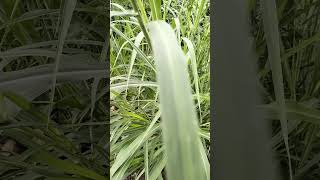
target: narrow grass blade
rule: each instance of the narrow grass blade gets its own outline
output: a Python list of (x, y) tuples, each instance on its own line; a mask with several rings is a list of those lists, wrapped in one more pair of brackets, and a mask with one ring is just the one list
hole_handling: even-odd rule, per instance
[(198, 123), (192, 99), (190, 81), (188, 75), (186, 59), (180, 47), (174, 32), (170, 26), (163, 21), (154, 21), (149, 24), (152, 46), (158, 74), (157, 76), (160, 92), (160, 107), (162, 114), (162, 130), (166, 153), (168, 156), (168, 160), (166, 168), (168, 175), (168, 179), (199, 179), (203, 180), (210, 179), (208, 172), (208, 159), (203, 159), (202, 152), (203, 145), (202, 147), (198, 130)]
[(268, 51), (268, 58), (271, 66), (272, 76), (276, 98), (276, 100), (279, 106), (279, 116), (285, 144), (288, 157), (289, 168), (290, 180), (292, 180), (292, 172), (290, 152), (289, 148), (288, 135), (287, 119), (286, 114), (285, 101), (284, 90), (282, 70), (281, 64), (280, 49), (280, 37), (279, 33), (278, 24), (276, 4), (275, 0), (263, 0), (262, 4), (263, 6), (262, 15), (263, 13), (263, 23), (265, 32)]
[[(96, 101), (96, 99), (98, 87), (100, 80), (100, 78), (94, 78), (94, 81), (91, 88), (91, 103), (90, 120), (91, 124), (93, 121), (94, 115), (93, 117)], [(92, 142), (91, 146), (91, 150), (93, 154), (94, 153), (93, 144), (93, 137), (92, 126), (90, 126), (89, 128), (90, 140), (91, 144)]]
[(14, 19), (11, 20), (13, 21), (9, 21), (5, 23), (4, 23), (0, 26), (0, 30), (7, 27), (7, 26), (12, 25), (16, 23), (21, 23), (21, 22), (37, 18), (38, 17), (45, 15), (55, 14), (59, 13), (59, 10), (55, 9), (45, 10), (47, 9), (38, 9), (40, 10), (36, 10), (28, 12), (27, 12), (19, 17)]
[[(134, 63), (137, 55), (137, 51), (134, 49), (133, 48), (131, 57), (130, 62), (129, 71), (127, 77), (127, 86), (128, 86), (130, 79)], [(140, 32), (135, 39), (135, 42), (134, 43), (136, 47), (139, 47), (142, 41), (144, 36), (143, 32)], [(127, 92), (128, 87), (126, 90), (126, 94)]]
[[(0, 91), (9, 91), (21, 94), (23, 96), (29, 100), (32, 100), (50, 89), (51, 85), (52, 73), (52, 69), (54, 68), (54, 64), (48, 64), (29, 68), (18, 71), (0, 73)], [(73, 82), (77, 82), (88, 79), (93, 78), (100, 78), (107, 77), (108, 73), (105, 68), (107, 63), (94, 63), (94, 64), (78, 62), (77, 66), (73, 63), (71, 58), (68, 58), (68, 61), (61, 63), (59, 69), (57, 73), (57, 83)], [(10, 110), (10, 113), (14, 113), (19, 110), (14, 108)]]
[(205, 6), (206, 4), (206, 0), (202, 0), (200, 4), (200, 6), (196, 15), (195, 23), (194, 23), (195, 25), (193, 31), (194, 29), (194, 32), (197, 30), (199, 25), (200, 19), (204, 11)]
[(163, 155), (163, 156), (160, 161), (160, 162), (157, 163), (153, 168), (150, 173), (150, 178), (148, 179), (153, 180), (157, 180), (157, 178), (161, 177), (161, 172), (164, 168), (166, 164), (167, 160), (167, 159), (166, 155)]
[(303, 177), (304, 174), (311, 168), (315, 165), (319, 163), (320, 161), (320, 153), (318, 153), (301, 168), (297, 171), (295, 175), (294, 174), (295, 179), (299, 179), (299, 178)]
[(145, 180), (149, 180), (149, 160), (148, 155), (149, 157), (148, 148), (148, 142), (147, 140), (144, 147), (145, 151), (144, 157), (145, 163), (144, 162), (145, 170)]
[(63, 19), (60, 31), (59, 38), (58, 48), (56, 54), (56, 58), (53, 76), (52, 82), (52, 86), (50, 99), (50, 103), (48, 113), (48, 125), (50, 121), (51, 110), (52, 112), (54, 98), (55, 94), (55, 90), (57, 75), (59, 65), (62, 52), (64, 43), (66, 38), (71, 21), (73, 13), (74, 10), (76, 6), (77, 0), (67, 0), (69, 1), (65, 1), (62, 18)]
[(70, 161), (65, 161), (58, 159), (50, 154), (46, 152), (42, 151), (36, 156), (36, 159), (42, 162), (47, 162), (48, 165), (56, 169), (62, 170), (63, 171), (67, 173), (79, 175), (83, 177), (84, 177), (95, 180), (107, 180), (107, 178), (100, 175), (93, 171), (82, 167)]
[(146, 29), (145, 22), (144, 23), (143, 16), (142, 17), (141, 13), (139, 13), (139, 9), (138, 6), (139, 6), (135, 0), (131, 0), (131, 2), (135, 11), (138, 12), (138, 18), (137, 16), (138, 22), (139, 24), (141, 29), (144, 34), (149, 45), (151, 46), (151, 43), (149, 35)]
[(153, 65), (145, 54), (146, 53), (144, 53), (137, 47), (135, 45), (129, 38), (113, 25), (111, 25), (111, 29), (120, 36), (126, 40), (127, 40), (127, 41), (137, 52), (146, 62), (150, 67), (151, 69), (155, 71), (154, 65)]
[(189, 39), (184, 37), (185, 38), (182, 38), (187, 45), (189, 50), (190, 60), (191, 60), (191, 64), (193, 75), (193, 79), (195, 86), (196, 93), (198, 105), (200, 117), (200, 123), (202, 122), (202, 118), (200, 100), (199, 80), (199, 79), (197, 67), (196, 56), (194, 47), (192, 43)]
[(143, 2), (141, 0), (137, 0), (137, 5), (140, 11), (142, 19), (145, 24), (149, 21), (148, 20), (145, 9)]
[[(287, 101), (286, 104), (286, 112), (288, 120), (296, 120), (303, 121), (315, 124), (320, 124), (320, 111), (317, 109), (309, 107), (300, 103), (299, 103), (292, 101)], [(273, 104), (262, 105), (258, 107), (260, 108), (267, 112), (270, 119), (273, 119), (279, 117), (278, 105), (275, 103), (271, 103)]]
[(286, 59), (298, 52), (301, 51), (306, 48), (306, 47), (315, 43), (318, 43), (320, 40), (320, 32), (316, 34), (308, 39), (304, 40), (299, 44), (297, 46), (287, 50), (283, 56), (283, 59)]
[(152, 18), (154, 21), (162, 19), (161, 18), (161, 0), (149, 0), (150, 6), (151, 8)]
[(126, 12), (120, 11), (111, 11), (110, 14), (111, 18), (117, 16), (123, 17), (126, 16), (135, 16), (138, 14), (134, 12), (130, 12), (124, 11)]

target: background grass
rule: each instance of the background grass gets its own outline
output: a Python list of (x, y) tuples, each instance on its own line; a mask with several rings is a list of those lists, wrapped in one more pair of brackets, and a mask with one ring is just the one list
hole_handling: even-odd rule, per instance
[[(273, 134), (272, 143), (273, 149), (280, 160), (283, 178), (289, 179), (289, 169), (292, 170), (293, 179), (319, 179), (319, 129), (318, 115), (316, 115), (319, 111), (319, 89), (317, 85), (319, 82), (319, 34), (319, 6), (320, 1), (276, 1), (276, 7), (268, 1), (252, 1), (251, 11), (252, 13), (252, 31), (255, 37), (256, 47), (259, 58), (258, 62), (259, 68), (259, 76), (261, 91), (263, 95), (265, 105), (261, 106), (269, 112), (269, 119), (273, 120)], [(288, 165), (288, 152), (290, 152), (292, 166)], [(275, 8), (276, 13), (272, 14), (273, 8)]]
[[(199, 118), (200, 128), (195, 135), (200, 134), (205, 150), (202, 155), (206, 160), (209, 155), (210, 135), (210, 114), (209, 110), (210, 74), (209, 66), (210, 58), (209, 47), (210, 39), (209, 0), (194, 1), (146, 0), (119, 1), (115, 0), (111, 4), (110, 60), (111, 72), (111, 166), (112, 179), (166, 179), (166, 168), (171, 168), (167, 171), (169, 176), (176, 172), (176, 178), (183, 178), (186, 173), (181, 174), (187, 167), (192, 165), (188, 159), (174, 158), (177, 154), (170, 147), (170, 143), (165, 147), (162, 139), (163, 133), (170, 135), (167, 140), (172, 139), (173, 147), (187, 148), (190, 144), (187, 137), (183, 137), (183, 129), (188, 130), (188, 125), (182, 122), (188, 123), (193, 126), (192, 122), (186, 121), (194, 118), (188, 115), (190, 109), (196, 109), (196, 113)], [(196, 106), (189, 105), (187, 113), (184, 101), (178, 102), (172, 98), (177, 96), (175, 88), (181, 88), (180, 83), (168, 82), (168, 80), (157, 82), (157, 76), (178, 79), (186, 76), (190, 78), (193, 99)], [(170, 32), (165, 25), (159, 25), (159, 32), (156, 27), (152, 35), (148, 30), (149, 22), (162, 20), (169, 24), (174, 31), (174, 37), (168, 34), (161, 34), (160, 32)], [(183, 71), (183, 64), (176, 66), (171, 61), (182, 63), (186, 62), (190, 74)], [(182, 153), (187, 153), (187, 149), (176, 150), (183, 158), (189, 158)], [(153, 55), (158, 52), (158, 67)], [(180, 46), (185, 57), (180, 58), (179, 50)], [(166, 104), (166, 100), (172, 100), (176, 105), (170, 103)], [(192, 148), (200, 150), (201, 145)], [(184, 160), (188, 164), (178, 164)], [(159, 103), (159, 95), (163, 97)], [(174, 38), (177, 38), (177, 46), (175, 43)], [(182, 89), (187, 94), (188, 89)], [(167, 122), (162, 118), (168, 117)], [(161, 121), (166, 122), (161, 126)], [(188, 173), (193, 173), (191, 168)], [(188, 117), (180, 119), (184, 115)], [(180, 109), (185, 106), (184, 111)], [(187, 140), (183, 144), (183, 139)], [(168, 93), (167, 95), (160, 93)]]
[[(111, 8), (113, 15), (111, 22), (112, 27), (111, 38), (111, 87), (112, 93), (111, 106), (111, 133), (111, 159), (115, 160), (119, 152), (124, 148), (130, 148), (135, 139), (139, 139), (141, 134), (147, 133), (151, 136), (138, 146), (126, 159), (119, 169), (119, 177), (143, 177), (145, 171), (159, 173), (166, 165), (161, 155), (163, 151), (161, 137), (161, 128), (154, 126), (154, 131), (145, 131), (155, 117), (156, 119), (159, 106), (156, 78), (148, 35), (144, 30), (145, 24), (152, 20), (162, 19), (169, 23), (176, 31), (177, 37), (185, 54), (190, 54), (189, 58), (196, 57), (196, 66), (189, 64), (189, 71), (198, 114), (204, 135), (209, 135), (209, 100), (209, 67), (209, 25), (206, 1), (202, 9), (202, 1), (161, 1), (160, 6), (158, 1), (114, 1)], [(293, 179), (319, 179), (319, 135), (318, 131), (319, 107), (319, 17), (319, 2), (310, 0), (300, 1), (276, 1), (276, 6), (269, 6), (276, 9), (277, 13), (273, 16), (263, 16), (262, 7), (268, 12), (268, 7), (260, 1), (252, 0), (250, 4), (251, 21), (258, 59), (259, 74), (258, 75), (260, 91), (263, 98), (263, 103), (260, 107), (267, 111), (273, 130), (271, 143), (276, 156), (280, 159), (281, 174), (284, 179), (290, 179), (290, 170)], [(275, 39), (267, 46), (266, 36), (273, 38), (277, 36), (279, 40)], [(283, 105), (279, 112), (279, 103)], [(291, 168), (288, 163), (291, 158)], [(189, 46), (189, 39), (193, 47)], [(271, 27), (270, 32), (265, 31)], [(195, 51), (195, 57), (191, 53)]]
[[(200, 127), (199, 132), (208, 157), (210, 153), (210, 117), (209, 80), (210, 44), (209, 2), (205, 0), (194, 1), (180, 0), (134, 0), (112, 1), (111, 7), (110, 34), (107, 33), (109, 29), (108, 3), (100, 0), (78, 0), (74, 7), (71, 1), (45, 0), (41, 1), (1, 0), (0, 5), (0, 90), (1, 140), (0, 179), (109, 179), (108, 147), (110, 147), (110, 162), (111, 172), (114, 179), (165, 179), (165, 168), (167, 161), (162, 140), (161, 115), (159, 111), (159, 94), (151, 42), (147, 29), (148, 22), (156, 20), (165, 20), (175, 31), (177, 40), (187, 58), (192, 93)], [(320, 117), (319, 102), (319, 92), (320, 86), (319, 67), (319, 12), (320, 0), (287, 1), (283, 0), (276, 1), (279, 41), (273, 43), (279, 43), (281, 64), (281, 71), (270, 64), (270, 46), (266, 40), (266, 26), (269, 19), (262, 16), (261, 1), (250, 0), (252, 29), (258, 56), (259, 76), (259, 84), (264, 103), (260, 107), (268, 112), (268, 116), (273, 126), (273, 136), (271, 142), (274, 152), (279, 159), (284, 179), (289, 179), (289, 168), (294, 179), (314, 180), (320, 177), (319, 124)], [(283, 91), (282, 116), (285, 111), (287, 133), (283, 133), (280, 121), (276, 93)], [(110, 57), (110, 72), (107, 71), (106, 57)], [(272, 83), (282, 75), (284, 80), (276, 84)], [(287, 148), (282, 134), (288, 135), (288, 144)], [(109, 110), (110, 110), (110, 138), (108, 132), (108, 124)], [(109, 88), (111, 92), (110, 99), (110, 109), (107, 102)], [(288, 152), (290, 153), (292, 167), (288, 166)], [(106, 76), (111, 75), (109, 87)], [(110, 54), (108, 53), (109, 43), (108, 36), (110, 36)]]
[(18, 0), (2, 0), (0, 4), (0, 111), (0, 143), (1, 152), (0, 159), (0, 179), (38, 179), (90, 179), (101, 180), (108, 179), (108, 117), (109, 88), (107, 82), (108, 73), (107, 58), (107, 51), (109, 44), (107, 39), (109, 26), (108, 22), (109, 6), (108, 2), (96, 0), (92, 1), (80, 0), (65, 1), (55, 0), (28, 1)]

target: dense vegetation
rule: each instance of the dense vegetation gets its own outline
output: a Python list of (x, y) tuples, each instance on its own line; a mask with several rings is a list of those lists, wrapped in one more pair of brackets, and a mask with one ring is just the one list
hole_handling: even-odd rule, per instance
[[(152, 52), (147, 38), (143, 39), (145, 32), (142, 31), (148, 22), (153, 20), (162, 19), (169, 23), (174, 28), (181, 46), (188, 58), (195, 57), (197, 66), (193, 69), (191, 62), (189, 72), (197, 110), (204, 137), (208, 137), (209, 121), (209, 100), (208, 96), (209, 90), (209, 33), (208, 8), (209, 3), (204, 3), (205, 8), (200, 9), (202, 1), (146, 1), (127, 1), (123, 2), (113, 1), (111, 25), (113, 25), (111, 35), (111, 88), (113, 92), (111, 102), (111, 130), (112, 134), (111, 139), (111, 164), (117, 163), (113, 170), (118, 172), (119, 177), (125, 176), (143, 177), (146, 170), (150, 174), (156, 173), (159, 177), (159, 171), (166, 167), (161, 155), (162, 150), (161, 129), (156, 128), (149, 132), (147, 128), (157, 115), (157, 111), (159, 107), (158, 96), (159, 92), (156, 88), (156, 74), (152, 68)], [(319, 175), (319, 135), (318, 130), (319, 112), (319, 51), (318, 47), (319, 35), (319, 1), (277, 1), (276, 17), (267, 15), (274, 10), (261, 2), (252, 0), (250, 4), (252, 31), (255, 41), (258, 58), (258, 78), (264, 105), (260, 107), (268, 111), (269, 119), (272, 120), (273, 136), (271, 142), (274, 151), (280, 160), (282, 177), (287, 180), (291, 176), (295, 179), (318, 179)], [(141, 138), (140, 134), (147, 134), (149, 138), (142, 139), (137, 145), (135, 140)], [(118, 153), (127, 155), (118, 164), (117, 157)], [(193, 46), (189, 46), (185, 38), (189, 39)], [(158, 10), (153, 6), (153, 2), (159, 6)], [(191, 55), (194, 49), (195, 56)], [(198, 70), (194, 74), (194, 69)], [(200, 11), (201, 15), (197, 16)], [(136, 3), (136, 7), (132, 6)]]
[(27, 180), (54, 179), (87, 179), (104, 180), (108, 179), (108, 123), (108, 95), (109, 89), (106, 77), (109, 73), (107, 69), (107, 53), (108, 43), (107, 39), (109, 26), (108, 21), (109, 3), (97, 0), (90, 1), (84, 0), (38, 0), (34, 1), (24, 0), (0, 0), (0, 118), (0, 179), (6, 180), (15, 179)]
[[(208, 158), (212, 152), (210, 148), (210, 38), (210, 5), (209, 0), (112, 0), (111, 4), (102, 0), (0, 0), (0, 179), (36, 179), (91, 179), (95, 180), (114, 179), (164, 179), (181, 175), (208, 177)], [(319, 16), (320, 0), (304, 0), (298, 1), (278, 0), (276, 8), (277, 14), (271, 14), (274, 8), (264, 0), (250, 0), (251, 31), (255, 41), (258, 67), (258, 82), (264, 102), (259, 107), (267, 111), (272, 127), (272, 148), (279, 160), (283, 179), (317, 180), (320, 176), (319, 106), (320, 82)], [(189, 154), (195, 154), (195, 160), (185, 159)], [(110, 58), (110, 72), (108, 66), (107, 58)], [(108, 95), (110, 88), (110, 100)]]
[[(290, 175), (294, 179), (314, 180), (320, 178), (319, 155), (319, 120), (320, 116), (319, 105), (320, 65), (319, 42), (320, 38), (319, 33), (319, 19), (320, 1), (316, 0), (288, 1), (277, 1), (277, 8), (273, 9), (272, 3), (265, 1), (261, 1), (251, 0), (252, 27), (252, 31), (255, 38), (258, 57), (259, 73), (258, 71), (259, 84), (264, 100), (263, 108), (269, 112), (270, 118), (273, 122), (273, 135), (271, 144), (276, 154), (280, 159), (282, 170), (282, 175), (284, 179), (289, 179)], [(276, 12), (275, 17), (271, 12)]]
[[(111, 140), (111, 179), (165, 179), (166, 175), (170, 178), (175, 179), (179, 178), (186, 179), (194, 177), (204, 179), (209, 178), (209, 165), (208, 161), (210, 140), (210, 104), (209, 100), (210, 86), (210, 73), (209, 69), (210, 61), (210, 35), (209, 0), (191, 1), (176, 1), (144, 0), (122, 1), (114, 0), (111, 4), (110, 60), (111, 72)], [(195, 109), (199, 118), (200, 130), (197, 125), (193, 126), (196, 120), (196, 115), (192, 113)], [(202, 144), (197, 144), (197, 137), (200, 133)], [(191, 155), (199, 157), (192, 160), (188, 159)], [(197, 160), (202, 161), (197, 165)], [(190, 82), (184, 78), (190, 78)], [(196, 132), (192, 131), (196, 126)]]

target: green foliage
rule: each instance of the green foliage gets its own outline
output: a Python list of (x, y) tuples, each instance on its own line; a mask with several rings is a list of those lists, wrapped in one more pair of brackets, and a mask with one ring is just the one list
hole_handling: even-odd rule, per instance
[[(304, 0), (302, 1), (275, 1), (276, 5), (270, 1), (251, 1), (252, 23), (252, 31), (255, 38), (258, 56), (259, 74), (260, 83), (264, 96), (264, 101), (265, 105), (260, 106), (266, 110), (273, 125), (273, 132), (272, 145), (280, 160), (282, 167), (281, 171), (284, 179), (290, 179), (290, 173), (296, 179), (312, 180), (319, 179), (319, 160), (319, 129), (318, 122), (319, 100), (319, 89), (317, 85), (319, 81), (319, 17), (320, 1), (316, 0), (314, 1)], [(287, 159), (291, 159), (291, 168), (290, 163)]]
[[(111, 28), (110, 37), (111, 49), (110, 53), (111, 71), (111, 168), (112, 179), (143, 178), (153, 180), (165, 178), (174, 179), (209, 179), (209, 165), (208, 158), (210, 154), (210, 113), (209, 109), (210, 75), (209, 64), (210, 54), (209, 50), (210, 42), (209, 1), (205, 0), (201, 1), (133, 0), (129, 3), (115, 0), (111, 5), (111, 11), (122, 13), (122, 16), (115, 16), (111, 18)], [(128, 12), (136, 12), (129, 16)]]
[(0, 2), (0, 103), (1, 107), (0, 136), (0, 179), (31, 179), (81, 179), (104, 180), (109, 179), (108, 164), (109, 158), (108, 151), (108, 110), (107, 106), (108, 98), (107, 94), (109, 90), (106, 79), (109, 74), (107, 70), (107, 55), (106, 50), (108, 46), (105, 33), (108, 29), (108, 9), (107, 4), (100, 1), (60, 1), (52, 0), (36, 1), (6, 0)]

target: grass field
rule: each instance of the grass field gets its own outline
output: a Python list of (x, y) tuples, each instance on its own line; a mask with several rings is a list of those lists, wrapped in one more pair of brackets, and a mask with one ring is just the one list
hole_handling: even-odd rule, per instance
[(209, 172), (210, 118), (210, 81), (210, 54), (209, 49), (210, 37), (209, 0), (191, 1), (162, 1), (158, 0), (142, 1), (115, 1), (111, 3), (110, 61), (111, 93), (111, 175), (112, 179), (165, 179), (165, 175), (170, 179), (209, 179)]
[[(166, 142), (166, 133), (171, 134), (164, 127), (175, 126), (174, 122), (167, 123), (163, 119), (163, 125), (157, 126), (158, 110), (169, 106), (174, 109), (175, 99), (166, 104), (161, 97), (161, 85), (165, 89), (172, 89), (172, 93), (178, 88), (172, 79), (165, 82), (161, 81), (162, 74), (178, 78), (180, 71), (178, 67), (157, 72), (157, 57), (164, 58), (160, 61), (173, 57), (179, 59), (174, 53), (166, 55), (165, 45), (160, 43), (153, 45), (152, 41), (161, 37), (163, 41), (167, 41), (166, 46), (171, 47), (173, 41), (165, 38), (171, 37), (170, 33), (165, 37), (147, 33), (149, 21), (163, 20), (169, 24), (175, 31), (178, 43), (187, 58), (189, 74), (192, 92), (200, 126), (200, 135), (204, 143), (207, 155), (209, 151), (209, 95), (209, 45), (210, 39), (208, 7), (209, 3), (204, 1), (113, 1), (111, 7), (111, 84), (112, 95), (111, 104), (111, 157), (112, 161), (111, 174), (120, 177), (128, 176), (152, 178), (160, 176), (160, 172), (165, 166), (165, 160), (169, 165), (165, 168), (170, 171), (170, 158), (164, 159), (171, 153), (163, 155)], [(319, 33), (319, 1), (305, 1), (296, 2), (286, 1), (277, 1), (276, 7), (265, 1), (257, 1), (251, 0), (250, 5), (252, 32), (255, 40), (259, 71), (258, 75), (260, 91), (263, 98), (263, 105), (259, 107), (268, 112), (268, 116), (272, 123), (273, 136), (271, 142), (273, 149), (280, 161), (281, 172), (283, 179), (317, 179), (319, 175), (318, 123), (319, 115), (319, 55), (318, 51)], [(271, 14), (274, 9), (279, 13), (275, 15)], [(168, 99), (176, 95), (167, 94)], [(170, 136), (177, 140), (180, 136)], [(178, 110), (170, 112), (180, 114)], [(163, 142), (159, 135), (163, 135)], [(176, 166), (171, 169), (180, 169)]]
[(273, 136), (271, 144), (276, 154), (280, 159), (283, 179), (300, 179), (309, 180), (319, 179), (319, 112), (319, 69), (319, 9), (320, 1), (313, 1), (306, 0), (302, 1), (278, 1), (275, 7), (271, 2), (273, 1), (252, 1), (251, 7), (252, 17), (253, 31), (256, 41), (256, 47), (259, 58), (258, 60), (260, 85), (265, 105), (261, 106), (269, 112), (269, 119), (273, 120)]
[(108, 179), (108, 119), (109, 113), (107, 105), (109, 88), (107, 82), (108, 73), (106, 60), (108, 44), (107, 38), (109, 26), (108, 21), (109, 5), (105, 2), (96, 0), (92, 1), (82, 1), (70, 0), (66, 1), (48, 0), (34, 1), (12, 0), (0, 0), (0, 118), (0, 143), (1, 152), (0, 159), (0, 179), (7, 180), (73, 179), (87, 179), (104, 180)]
[[(103, 180), (110, 179), (115, 180), (144, 179), (149, 180), (210, 179), (210, 170), (209, 156), (214, 152), (210, 148), (210, 120), (214, 120), (210, 112), (210, 92), (215, 93), (210, 87), (210, 65), (213, 61), (210, 54), (210, 41), (214, 41), (214, 37), (210, 37), (210, 0), (112, 0), (111, 4), (103, 0), (0, 0), (0, 179), (9, 180), (73, 180)], [(268, 120), (272, 125), (272, 149), (279, 161), (279, 169), (284, 180), (318, 180), (320, 176), (320, 143), (319, 139), (320, 105), (319, 99), (320, 89), (320, 33), (319, 29), (320, 17), (320, 0), (303, 0), (299, 1), (277, 0), (275, 5), (271, 0), (249, 0), (251, 29), (257, 56), (258, 73), (257, 77), (259, 89), (263, 102), (259, 107), (267, 112)]]

